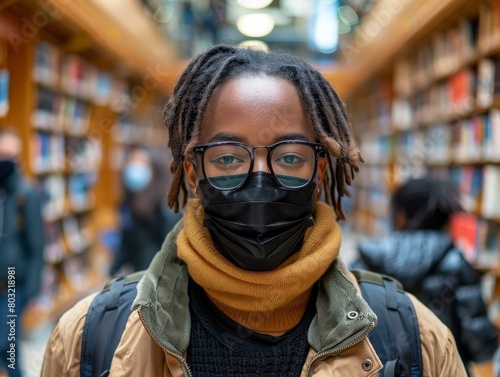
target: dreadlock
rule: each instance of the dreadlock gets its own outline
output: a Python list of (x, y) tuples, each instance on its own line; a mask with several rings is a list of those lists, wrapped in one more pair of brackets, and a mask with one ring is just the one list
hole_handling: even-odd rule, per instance
[(345, 219), (341, 200), (344, 195), (349, 195), (348, 187), (359, 168), (359, 163), (363, 161), (358, 147), (353, 135), (344, 105), (330, 85), (318, 71), (302, 60), (289, 54), (237, 48), (225, 45), (216, 45), (194, 58), (183, 72), (163, 113), (164, 123), (169, 132), (169, 146), (173, 152), (170, 168), (173, 178), (167, 197), (167, 204), (177, 212), (180, 206), (179, 197), (181, 189), (183, 193), (182, 207), (187, 203), (187, 191), (184, 180), (183, 161), (193, 158), (193, 147), (198, 143), (204, 111), (215, 88), (235, 77), (246, 75), (265, 75), (283, 78), (292, 83), (298, 88), (303, 103), (309, 114), (319, 142), (325, 145), (329, 153), (327, 157), (329, 168), (324, 181), (326, 201), (333, 207), (338, 219)]
[(403, 211), (406, 217), (405, 229), (441, 230), (448, 222), (451, 215), (461, 210), (458, 188), (449, 182), (429, 177), (414, 179), (409, 180), (395, 191), (392, 197), (392, 205), (394, 211)]

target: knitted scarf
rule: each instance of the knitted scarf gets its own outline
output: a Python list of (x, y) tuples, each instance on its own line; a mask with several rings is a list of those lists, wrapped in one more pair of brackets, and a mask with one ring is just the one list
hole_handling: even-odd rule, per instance
[(204, 289), (210, 299), (223, 313), (236, 322), (254, 331), (270, 333), (282, 333), (297, 325), (305, 312), (312, 287), (338, 255), (341, 241), (341, 231), (331, 207), (321, 202), (317, 203), (314, 216), (315, 224), (306, 231), (302, 248), (279, 266), (271, 271), (247, 271), (236, 266), (223, 257), (215, 248), (208, 230), (203, 227), (204, 212), (199, 199), (190, 199), (184, 210), (184, 227), (177, 238), (178, 254), (179, 258), (185, 261), (191, 278)]

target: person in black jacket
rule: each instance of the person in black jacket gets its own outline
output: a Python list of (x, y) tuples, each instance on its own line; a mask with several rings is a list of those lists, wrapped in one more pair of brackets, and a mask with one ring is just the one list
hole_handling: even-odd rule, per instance
[(121, 274), (122, 269), (129, 272), (142, 270), (147, 268), (157, 251), (159, 251), (166, 235), (173, 227), (181, 217), (181, 214), (176, 214), (167, 207), (164, 193), (168, 183), (167, 168), (161, 165), (159, 159), (155, 158), (149, 151), (140, 147), (135, 147), (129, 152), (123, 172), (124, 198), (120, 207), (121, 226), (120, 243), (114, 262), (110, 270), (111, 275)]
[(9, 376), (18, 377), (22, 375), (21, 371), (20, 356), (21, 322), (24, 309), (38, 293), (41, 282), (41, 275), (43, 267), (44, 236), (40, 197), (21, 175), (19, 166), (22, 147), (22, 140), (14, 129), (1, 129), (0, 134), (0, 317), (0, 375), (7, 372)]
[(461, 210), (458, 192), (452, 184), (432, 178), (411, 179), (394, 192), (392, 199), (393, 217), (395, 232), (385, 237), (366, 239), (358, 243), (359, 259), (352, 267), (363, 268), (393, 276), (402, 283), (407, 291), (413, 293), (437, 315), (451, 330), (455, 336), (459, 352), (465, 364), (472, 362), (482, 363), (490, 361), (497, 347), (497, 337), (495, 329), (489, 320), (482, 296), (480, 275), (468, 262), (460, 250), (454, 245), (447, 229), (450, 217), (454, 213)]

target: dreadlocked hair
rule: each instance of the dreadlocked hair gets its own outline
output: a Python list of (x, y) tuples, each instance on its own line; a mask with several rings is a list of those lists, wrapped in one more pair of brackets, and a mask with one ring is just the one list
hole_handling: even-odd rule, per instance
[(308, 112), (319, 142), (325, 145), (329, 153), (327, 157), (329, 168), (324, 181), (325, 199), (334, 209), (338, 219), (345, 219), (341, 200), (344, 195), (350, 196), (347, 188), (363, 161), (357, 144), (353, 136), (349, 120), (343, 103), (331, 86), (318, 71), (302, 60), (289, 54), (238, 48), (225, 45), (217, 45), (192, 59), (182, 74), (163, 112), (163, 119), (169, 133), (169, 146), (173, 152), (170, 168), (173, 178), (167, 197), (167, 204), (177, 212), (180, 206), (179, 198), (181, 189), (183, 193), (182, 206), (187, 202), (187, 190), (184, 180), (183, 162), (193, 158), (193, 147), (198, 143), (205, 109), (215, 88), (236, 77), (246, 75), (264, 75), (282, 78), (292, 83), (298, 88), (304, 106)]
[(394, 211), (403, 211), (406, 217), (406, 221), (405, 228), (415, 230), (442, 230), (449, 220), (451, 215), (462, 210), (460, 203), (459, 193), (457, 187), (450, 182), (441, 180), (431, 177), (426, 177), (417, 179), (411, 179), (398, 188), (394, 193), (392, 197), (392, 205)]

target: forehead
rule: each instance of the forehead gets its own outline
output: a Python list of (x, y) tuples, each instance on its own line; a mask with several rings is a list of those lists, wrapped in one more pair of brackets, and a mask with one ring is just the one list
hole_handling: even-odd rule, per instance
[(142, 150), (138, 149), (130, 152), (128, 159), (129, 162), (140, 163), (138, 162), (145, 163), (149, 163), (150, 161), (149, 155), (144, 151)]
[(219, 140), (211, 140), (219, 134), (232, 134), (236, 140), (241, 141), (249, 145), (268, 145), (273, 143), (289, 134), (301, 134), (306, 140), (315, 141), (316, 137), (308, 112), (305, 108), (299, 92), (295, 85), (283, 78), (261, 75), (257, 76), (243, 76), (232, 79), (215, 89), (209, 101), (203, 118), (200, 142), (205, 143)]
[(8, 133), (6, 133), (0, 136), (0, 149), (5, 150), (9, 150), (9, 151), (21, 149), (22, 143), (20, 138), (16, 135)]

